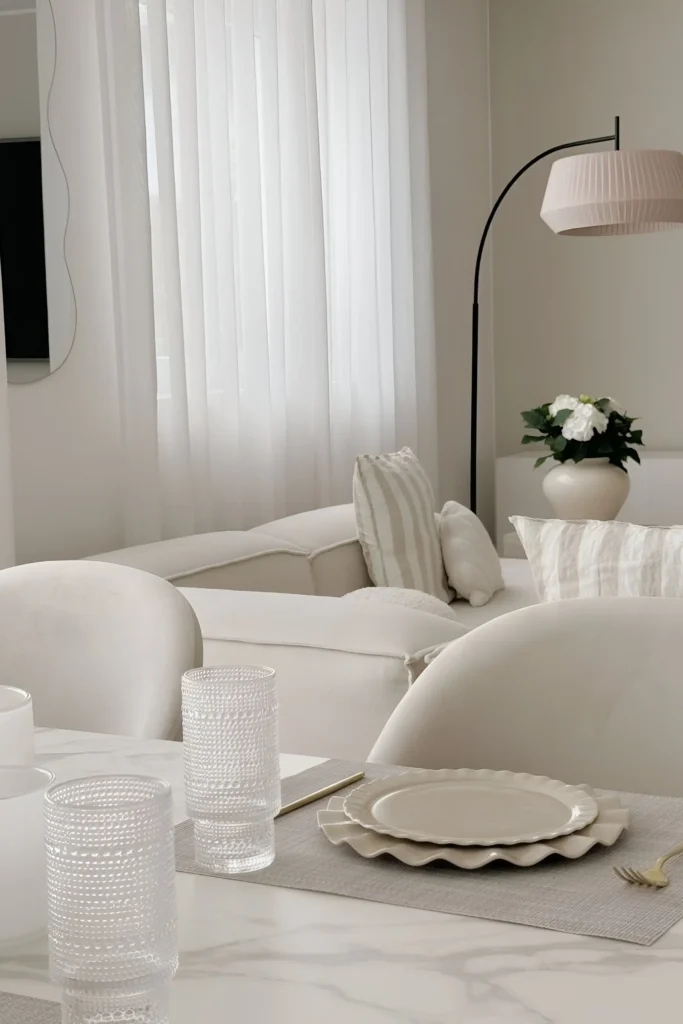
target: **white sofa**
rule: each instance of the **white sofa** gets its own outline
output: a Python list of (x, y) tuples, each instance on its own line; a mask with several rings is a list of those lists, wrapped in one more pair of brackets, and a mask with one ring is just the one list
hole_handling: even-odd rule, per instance
[(163, 577), (181, 588), (195, 610), (203, 632), (205, 664), (262, 663), (275, 667), (280, 681), (281, 749), (302, 753), (364, 759), (396, 705), (423, 668), (425, 656), (437, 646), (456, 639), (466, 631), (497, 616), (538, 601), (526, 560), (503, 559), (505, 586), (485, 607), (473, 608), (463, 601), (453, 602), (458, 622), (411, 609), (341, 600), (344, 594), (371, 585), (356, 533), (353, 505), (341, 505), (296, 515), (244, 531), (225, 531), (159, 542), (93, 556), (96, 560), (122, 563)]

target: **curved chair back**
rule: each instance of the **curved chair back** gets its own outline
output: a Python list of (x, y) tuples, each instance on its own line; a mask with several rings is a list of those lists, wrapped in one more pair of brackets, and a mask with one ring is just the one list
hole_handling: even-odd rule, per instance
[(683, 600), (652, 598), (601, 598), (563, 601), (526, 607), (485, 624), (453, 643), (430, 664), (393, 713), (371, 753), (370, 760), (427, 768), (460, 767), (501, 769), (545, 775), (574, 783), (587, 783), (602, 788), (683, 796)]
[(128, 735), (137, 737), (174, 738), (180, 729), (180, 684), (182, 672), (202, 663), (202, 640), (196, 616), (186, 599), (167, 581), (129, 567), (90, 561), (57, 561), (22, 565), (0, 571), (0, 684), (19, 686), (32, 694), (35, 724), (40, 726)]

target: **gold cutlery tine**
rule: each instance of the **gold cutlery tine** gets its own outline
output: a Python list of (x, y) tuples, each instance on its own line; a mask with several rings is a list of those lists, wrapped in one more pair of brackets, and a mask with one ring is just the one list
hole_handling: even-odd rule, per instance
[(622, 880), (634, 884), (642, 884), (640, 880), (639, 873), (634, 869), (624, 866), (614, 866), (613, 869), (614, 873)]
[(626, 870), (626, 876), (629, 881), (633, 884), (638, 884), (642, 885), (647, 884), (644, 880), (644, 876), (642, 874), (638, 869), (627, 867)]
[(336, 792), (356, 782), (360, 781), (365, 777), (365, 773), (361, 771), (341, 780), (333, 783), (319, 790), (291, 802), (283, 806), (275, 817), (281, 817), (308, 804), (323, 798)]
[(683, 843), (679, 843), (659, 859), (648, 869), (637, 869), (627, 866), (616, 866), (612, 869), (618, 877), (627, 882), (657, 888), (666, 887), (669, 883), (669, 879), (663, 869), (666, 862), (683, 853)]
[(631, 883), (638, 884), (641, 882), (636, 871), (628, 867), (619, 867), (614, 869), (616, 874), (623, 880)]

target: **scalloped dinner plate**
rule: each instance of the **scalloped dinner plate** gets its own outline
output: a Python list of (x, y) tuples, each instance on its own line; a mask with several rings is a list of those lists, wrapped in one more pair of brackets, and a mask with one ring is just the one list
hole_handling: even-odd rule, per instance
[(373, 780), (353, 790), (344, 801), (344, 813), (352, 821), (376, 833), (415, 842), (461, 846), (484, 846), (525, 844), (552, 839), (583, 829), (597, 818), (598, 808), (595, 798), (584, 789), (545, 777), (502, 771), (460, 769), (412, 770), (396, 776)]
[[(318, 824), (326, 838), (335, 846), (347, 845), (362, 857), (370, 860), (387, 854), (410, 867), (421, 867), (436, 861), (446, 862), (456, 867), (467, 870), (478, 869), (496, 861), (503, 861), (518, 867), (532, 867), (554, 854), (569, 859), (579, 859), (597, 845), (608, 847), (614, 845), (629, 824), (631, 812), (620, 804), (619, 797), (612, 796), (595, 796), (598, 807), (598, 817), (581, 831), (544, 842), (510, 846), (464, 847), (419, 843), (375, 833), (349, 820), (344, 814), (344, 797), (332, 797), (326, 810), (318, 812)], [(593, 795), (587, 786), (585, 791)]]

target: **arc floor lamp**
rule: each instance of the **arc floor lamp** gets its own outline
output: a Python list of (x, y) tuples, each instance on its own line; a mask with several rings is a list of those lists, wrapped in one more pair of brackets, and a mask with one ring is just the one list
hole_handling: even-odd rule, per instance
[(552, 163), (540, 216), (555, 233), (572, 236), (624, 235), (658, 231), (683, 225), (683, 153), (667, 150), (620, 150), (620, 119), (616, 116), (613, 134), (556, 145), (535, 156), (516, 172), (498, 196), (486, 221), (479, 244), (475, 264), (472, 327), (470, 469), (470, 508), (476, 512), (477, 497), (478, 362), (479, 358), (479, 290), (481, 267), (486, 240), (496, 213), (511, 188), (529, 168), (554, 153), (569, 149), (614, 141), (614, 150), (584, 153), (563, 158)]

